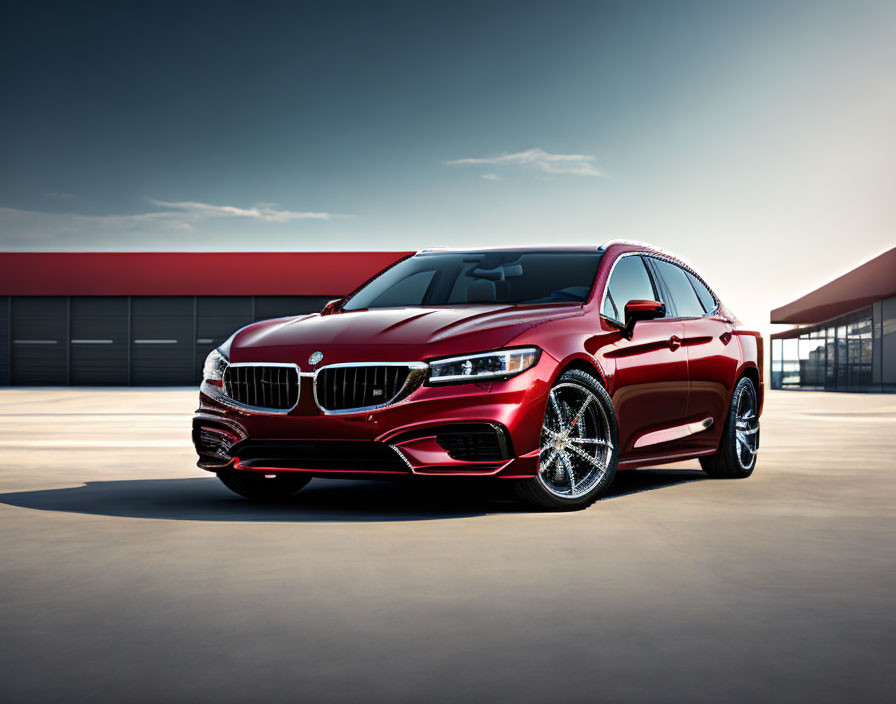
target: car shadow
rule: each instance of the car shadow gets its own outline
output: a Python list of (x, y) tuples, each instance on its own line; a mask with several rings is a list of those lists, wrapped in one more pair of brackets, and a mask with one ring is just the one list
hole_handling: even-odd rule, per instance
[[(196, 478), (152, 479), (91, 482), (75, 487), (0, 494), (0, 503), (22, 508), (116, 517), (208, 521), (307, 522), (340, 521), (415, 521), (482, 516), (492, 514), (534, 512), (530, 508), (518, 502), (507, 484), (473, 479), (444, 479), (425, 481), (373, 481), (316, 479), (292, 499), (277, 503), (254, 503), (235, 496), (213, 477)], [(699, 470), (638, 470), (619, 472), (602, 502), (707, 478)]]

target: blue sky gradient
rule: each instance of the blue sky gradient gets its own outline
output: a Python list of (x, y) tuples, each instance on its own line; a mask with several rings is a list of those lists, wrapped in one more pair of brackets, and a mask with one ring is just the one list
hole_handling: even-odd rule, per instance
[(818, 2), (284, 3), (5, 3), (0, 12), (0, 250), (338, 250), (599, 242), (612, 238), (645, 239), (680, 253), (695, 265), (744, 319), (762, 325), (769, 310), (893, 245), (896, 240), (896, 83), (896, 2)]

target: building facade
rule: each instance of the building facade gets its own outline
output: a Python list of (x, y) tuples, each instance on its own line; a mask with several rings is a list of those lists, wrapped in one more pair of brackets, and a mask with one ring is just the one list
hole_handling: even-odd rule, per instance
[(161, 386), (198, 385), (205, 356), (234, 331), (256, 320), (316, 312), (329, 300), (348, 293), (406, 253), (397, 252), (344, 253), (0, 253), (0, 385), (66, 385)]
[(801, 298), (771, 312), (771, 323), (796, 323), (800, 326), (771, 335), (770, 356), (771, 388), (863, 392), (896, 392), (896, 247)]

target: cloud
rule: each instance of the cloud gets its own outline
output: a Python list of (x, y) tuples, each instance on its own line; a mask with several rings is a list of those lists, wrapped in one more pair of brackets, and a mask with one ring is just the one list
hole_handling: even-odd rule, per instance
[(202, 221), (221, 218), (242, 219), (267, 223), (285, 223), (302, 220), (329, 220), (338, 216), (330, 213), (310, 211), (306, 212), (279, 209), (272, 203), (257, 204), (247, 208), (225, 205), (221, 206), (192, 201), (172, 202), (149, 199), (158, 210), (128, 214), (86, 214), (74, 212), (49, 212), (0, 207), (0, 245), (24, 241), (63, 241), (78, 236), (113, 236), (117, 233), (128, 233), (154, 235), (161, 233), (193, 232)]
[(282, 223), (298, 220), (329, 220), (337, 216), (331, 213), (310, 211), (305, 212), (278, 209), (272, 203), (260, 204), (247, 208), (232, 206), (221, 206), (192, 201), (173, 202), (148, 199), (160, 210), (130, 214), (85, 214), (73, 212), (49, 212), (0, 207), (0, 221), (38, 221), (59, 226), (88, 226), (125, 228), (146, 223), (160, 223), (175, 228), (190, 229), (194, 223), (211, 218), (245, 218), (276, 223)]
[[(595, 156), (583, 154), (558, 154), (550, 153), (538, 148), (533, 148), (520, 152), (492, 157), (478, 158), (467, 158), (447, 161), (443, 162), (449, 166), (482, 165), (515, 166), (533, 168), (552, 175), (561, 174), (592, 176), (601, 176), (601, 172), (594, 166)], [(482, 178), (489, 178), (484, 174)]]
[(333, 214), (323, 212), (282, 210), (274, 208), (275, 204), (268, 203), (255, 205), (249, 208), (242, 208), (234, 206), (220, 206), (191, 201), (185, 201), (173, 202), (150, 199), (151, 203), (161, 208), (167, 208), (169, 212), (151, 213), (147, 215), (160, 216), (187, 217), (195, 219), (201, 219), (213, 217), (231, 217), (250, 218), (270, 222), (276, 222), (280, 223), (305, 219), (328, 220), (332, 218)]
[(497, 174), (493, 173), (484, 173), (479, 176), (483, 179), (495, 181), (501, 180), (499, 176)]

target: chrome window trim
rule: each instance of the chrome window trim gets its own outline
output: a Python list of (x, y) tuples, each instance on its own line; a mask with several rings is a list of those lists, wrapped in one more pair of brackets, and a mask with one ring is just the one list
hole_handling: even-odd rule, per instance
[[(691, 268), (683, 264), (672, 255), (657, 251), (637, 250), (621, 253), (614, 261), (610, 268), (598, 306), (599, 315), (619, 325), (624, 325), (624, 321), (620, 321), (603, 313), (603, 304), (607, 294), (614, 269), (619, 261), (625, 257), (632, 256), (641, 256), (656, 259), (677, 266), (697, 278), (707, 289), (713, 298), (715, 305), (714, 309), (705, 313), (701, 316), (687, 317), (663, 318), (664, 321), (697, 320), (719, 314), (720, 300), (713, 290), (700, 275)], [(648, 269), (648, 273), (653, 279), (653, 273)], [(654, 286), (659, 284), (655, 281), (651, 281)]]
[(299, 365), (292, 363), (260, 362), (239, 362), (237, 363), (229, 363), (225, 369), (232, 367), (269, 367), (292, 368), (296, 370), (297, 378), (297, 394), (296, 403), (291, 407), (287, 409), (275, 409), (267, 407), (259, 407), (241, 403), (231, 398), (224, 392), (223, 379), (223, 372), (222, 375), (222, 387), (212, 387), (220, 390), (219, 398), (224, 404), (239, 410), (243, 410), (258, 414), (273, 415), (286, 415), (293, 411), (298, 405), (301, 395), (301, 379), (302, 375)]
[[(342, 415), (374, 411), (399, 404), (406, 399), (401, 397), (418, 376), (425, 377), (425, 373), (428, 368), (428, 364), (419, 361), (409, 362), (389, 362), (367, 361), (365, 362), (356, 362), (336, 363), (322, 366), (314, 371), (313, 387), (312, 392), (315, 404), (321, 412), (327, 415)], [(324, 369), (341, 368), (376, 367), (379, 366), (407, 367), (410, 371), (403, 385), (392, 399), (400, 399), (396, 401), (391, 399), (385, 403), (348, 409), (334, 410), (325, 409), (319, 404), (317, 392), (318, 376)], [(422, 375), (415, 375), (414, 372), (420, 372)]]

